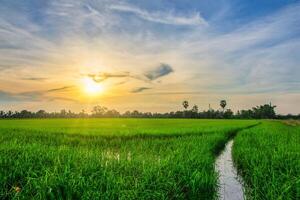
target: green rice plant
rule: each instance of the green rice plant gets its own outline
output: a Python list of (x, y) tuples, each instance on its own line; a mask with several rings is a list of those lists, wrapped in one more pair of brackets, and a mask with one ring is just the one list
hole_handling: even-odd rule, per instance
[(217, 184), (217, 175), (214, 169), (215, 156), (224, 146), (230, 136), (239, 130), (257, 123), (257, 121), (211, 120), (200, 120), (110, 119), (46, 119), (42, 120), (0, 120), (0, 199), (212, 199), (216, 198)]
[(233, 150), (233, 155), (234, 159), (246, 185), (246, 194), (249, 199), (260, 199), (258, 200), (273, 199), (292, 200), (300, 199), (300, 126), (289, 126), (277, 121), (265, 121), (262, 124), (251, 129), (241, 131), (235, 139)]

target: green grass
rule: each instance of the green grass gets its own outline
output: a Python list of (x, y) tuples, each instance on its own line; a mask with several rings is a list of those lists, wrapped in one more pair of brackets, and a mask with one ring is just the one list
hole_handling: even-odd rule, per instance
[(266, 121), (260, 125), (250, 129), (241, 131), (235, 139), (233, 150), (233, 156), (239, 170), (242, 175), (247, 187), (246, 190), (248, 199), (253, 199), (264, 200), (270, 199), (274, 200), (278, 199), (287, 200), (292, 200), (300, 199), (300, 126), (289, 126), (279, 122)]
[(212, 199), (216, 197), (217, 183), (217, 175), (214, 169), (215, 156), (223, 147), (230, 136), (236, 131), (257, 123), (257, 121), (227, 120), (201, 120), (135, 119), (44, 119), (42, 120), (0, 120), (0, 199)]
[(214, 132), (222, 130), (223, 131), (231, 130), (233, 128), (241, 128), (257, 122), (253, 120), (210, 120), (202, 119), (204, 120), (190, 119), (111, 119), (106, 119), (34, 119), (12, 120), (0, 120), (0, 129), (18, 129), (27, 130), (30, 135), (32, 131), (57, 133), (86, 135), (103, 136), (107, 137), (114, 136), (120, 137), (121, 136), (136, 136), (147, 135), (158, 136), (167, 135), (198, 134), (203, 132)]

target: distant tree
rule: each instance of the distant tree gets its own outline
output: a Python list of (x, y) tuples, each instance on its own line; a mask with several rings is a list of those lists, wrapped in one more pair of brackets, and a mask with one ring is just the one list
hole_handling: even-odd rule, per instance
[(231, 109), (227, 109), (224, 113), (223, 115), (225, 119), (229, 119), (233, 118), (234, 113), (233, 113)]
[(5, 118), (5, 112), (1, 110), (0, 113), (0, 118)]
[(198, 107), (199, 106), (195, 105), (193, 106), (191, 111), (194, 113), (198, 113)]
[(120, 113), (114, 109), (110, 110), (107, 110), (106, 114), (105, 112), (105, 117), (119, 117), (120, 115)]
[(28, 118), (32, 116), (31, 112), (26, 110), (22, 110), (19, 114), (19, 117), (17, 118)]
[(151, 118), (153, 116), (151, 112), (146, 112), (142, 115), (147, 118)]
[(42, 118), (46, 117), (47, 114), (45, 110), (40, 110), (35, 113), (35, 114), (38, 118)]
[(12, 117), (13, 113), (11, 110), (9, 110), (6, 115), (7, 115), (8, 118)]
[(78, 117), (83, 118), (89, 117), (87, 116), (89, 115), (85, 112), (84, 108), (79, 114), (78, 112)]
[(185, 100), (185, 102), (184, 100), (182, 104), (184, 108), (186, 111), (187, 109), (189, 106), (189, 105), (188, 101)]
[(100, 106), (94, 106), (92, 110), (92, 116), (97, 117), (103, 117), (107, 111), (108, 109), (106, 107)]
[(258, 106), (252, 108), (253, 112), (253, 117), (259, 119), (271, 119), (275, 118), (276, 114), (274, 108), (275, 110), (276, 106), (274, 106), (270, 103), (271, 104), (266, 104)]
[(246, 119), (250, 119), (254, 118), (253, 111), (249, 109), (247, 110), (242, 110), (238, 112), (237, 117), (238, 118)]
[(64, 109), (62, 109), (59, 114), (61, 116), (59, 117), (66, 118), (67, 116), (67, 111)]
[(140, 111), (135, 110), (131, 113), (131, 117), (141, 117), (142, 115), (142, 113), (138, 112)]
[(185, 110), (183, 111), (181, 116), (180, 115), (180, 119), (181, 117), (185, 118), (188, 116), (188, 111), (187, 110), (189, 106), (188, 100), (187, 102), (186, 100), (182, 102), (182, 104)]
[(131, 117), (131, 112), (130, 111), (126, 111), (123, 115), (125, 117)]
[(229, 119), (233, 118), (244, 119), (300, 119), (300, 115), (294, 115), (290, 114), (286, 115), (276, 115), (275, 108), (277, 107), (271, 104), (260, 105), (247, 110), (241, 110), (234, 114), (233, 114), (232, 110), (228, 109), (225, 110), (226, 104), (226, 100), (220, 101), (220, 105), (223, 109), (223, 111), (216, 110), (216, 111), (210, 108), (206, 111), (199, 112), (197, 105), (194, 105), (191, 110), (188, 110), (189, 105), (188, 101), (184, 101), (182, 104), (184, 108), (184, 111), (175, 111), (167, 113), (162, 113), (140, 112), (137, 110), (131, 111), (127, 111), (121, 115), (117, 110), (112, 109), (112, 110), (102, 106), (95, 106), (93, 109), (91, 114), (86, 113), (83, 109), (80, 113), (75, 113), (69, 110), (67, 111), (64, 109), (59, 112), (51, 112), (51, 113), (41, 110), (34, 112), (25, 110), (19, 111), (0, 111), (0, 118), (63, 118), (67, 118), (100, 117), (123, 117), (146, 118), (204, 118), (219, 119), (224, 118)]
[(227, 104), (226, 100), (221, 100), (220, 103), (221, 108), (222, 107), (224, 113), (224, 110)]
[(196, 105), (194, 105), (191, 110), (191, 117), (193, 118), (197, 118), (198, 116), (198, 106)]

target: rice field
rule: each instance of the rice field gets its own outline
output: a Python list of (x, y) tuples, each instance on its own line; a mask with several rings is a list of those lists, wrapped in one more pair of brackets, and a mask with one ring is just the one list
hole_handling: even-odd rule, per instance
[(240, 132), (235, 139), (233, 150), (233, 157), (237, 166), (237, 167), (246, 183), (246, 194), (249, 199), (276, 199), (293, 200), (300, 199), (300, 126), (293, 125), (293, 126), (286, 125), (280, 122), (276, 122), (266, 121), (260, 125)]
[[(234, 159), (248, 186), (247, 194), (255, 199), (280, 199), (282, 194), (292, 200), (299, 191), (299, 127), (288, 126), (278, 122), (274, 122), (250, 120), (214, 120), (170, 119), (32, 119), (28, 120), (0, 120), (0, 199), (217, 199), (218, 183), (218, 174), (215, 170), (215, 161), (217, 156), (224, 147), (227, 141), (239, 131), (234, 143)], [(266, 180), (270, 185), (263, 185)]]

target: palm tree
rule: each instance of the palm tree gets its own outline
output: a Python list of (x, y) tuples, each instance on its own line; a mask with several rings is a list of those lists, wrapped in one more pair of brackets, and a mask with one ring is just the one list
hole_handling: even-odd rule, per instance
[(221, 100), (220, 103), (221, 108), (222, 107), (224, 113), (224, 110), (227, 104), (226, 100)]
[(196, 105), (194, 105), (192, 109), (192, 112), (197, 113), (198, 113), (198, 106)]
[(188, 101), (185, 100), (185, 102), (184, 100), (182, 104), (184, 108), (186, 111), (187, 109), (189, 106), (189, 105)]

